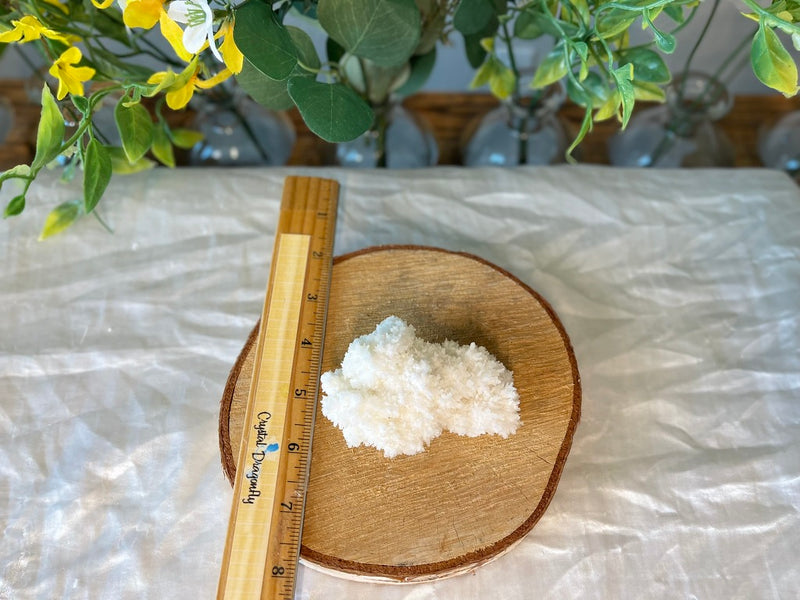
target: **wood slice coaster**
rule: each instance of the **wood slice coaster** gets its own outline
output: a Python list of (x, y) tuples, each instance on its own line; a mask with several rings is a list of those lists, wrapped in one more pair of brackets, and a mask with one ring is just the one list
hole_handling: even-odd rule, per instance
[[(322, 367), (324, 372), (338, 368), (351, 341), (370, 332), (387, 316), (396, 315), (415, 327), (419, 337), (435, 343), (447, 339), (484, 346), (513, 373), (520, 400), (521, 427), (505, 440), (495, 434), (471, 438), (445, 432), (421, 454), (387, 459), (375, 448), (348, 448), (341, 432), (317, 409), (301, 554), (304, 564), (345, 577), (399, 583), (438, 579), (470, 570), (502, 554), (524, 537), (542, 516), (554, 494), (580, 414), (581, 392), (577, 365), (567, 334), (551, 307), (538, 294), (507, 273), (475, 256), (416, 246), (390, 246), (367, 249), (335, 259)], [(236, 467), (230, 441), (238, 450), (252, 369), (257, 325), (230, 373), (221, 404), (220, 443), (225, 475), (233, 482)]]

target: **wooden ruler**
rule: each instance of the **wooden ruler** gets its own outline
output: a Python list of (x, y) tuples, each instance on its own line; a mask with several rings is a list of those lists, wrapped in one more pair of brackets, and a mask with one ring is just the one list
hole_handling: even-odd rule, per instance
[(313, 431), (330, 283), (339, 184), (333, 180), (305, 177), (288, 177), (285, 182), (268, 286), (257, 341), (255, 362), (244, 423), (244, 430), (238, 457), (232, 504), (217, 594), (218, 599), (293, 599), (296, 581)]

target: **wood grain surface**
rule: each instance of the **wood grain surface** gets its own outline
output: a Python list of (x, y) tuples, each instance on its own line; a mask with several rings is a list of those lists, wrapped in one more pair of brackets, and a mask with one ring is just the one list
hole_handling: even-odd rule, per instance
[[(447, 433), (435, 439), (424, 453), (387, 459), (372, 447), (347, 448), (341, 432), (317, 410), (302, 548), (303, 562), (340, 575), (393, 582), (409, 582), (440, 578), (467, 571), (505, 552), (533, 528), (553, 497), (580, 413), (580, 379), (569, 340), (555, 313), (539, 295), (507, 273), (474, 256), (421, 247), (376, 247), (335, 260), (322, 370), (337, 369), (351, 340), (370, 331), (387, 316), (397, 315), (416, 327), (418, 336), (437, 343), (447, 339), (483, 345), (514, 373), (523, 425), (505, 440), (498, 436), (470, 438)], [(230, 480), (236, 471), (230, 444), (238, 445), (252, 364), (252, 334), (230, 375), (221, 404), (220, 441), (224, 469)]]

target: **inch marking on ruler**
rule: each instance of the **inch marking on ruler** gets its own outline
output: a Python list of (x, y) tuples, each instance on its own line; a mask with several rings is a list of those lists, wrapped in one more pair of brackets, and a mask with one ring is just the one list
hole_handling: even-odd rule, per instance
[(269, 282), (256, 345), (255, 362), (244, 423), (244, 431), (238, 457), (233, 499), (217, 595), (218, 599), (292, 599), (296, 582), (313, 430), (317, 399), (329, 293), (338, 191), (336, 181), (305, 177), (288, 177), (285, 184)]

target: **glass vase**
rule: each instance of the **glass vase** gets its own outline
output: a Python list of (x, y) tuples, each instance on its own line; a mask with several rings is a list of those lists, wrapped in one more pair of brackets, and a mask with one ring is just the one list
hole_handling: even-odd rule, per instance
[(689, 73), (684, 76), (676, 77), (666, 90), (666, 100), (665, 104), (641, 111), (632, 118), (626, 129), (610, 138), (608, 146), (610, 163), (617, 166), (646, 167), (729, 167), (734, 165), (734, 150), (728, 138), (715, 123), (730, 111), (734, 101), (724, 85), (710, 76), (700, 73)]
[(540, 98), (528, 98), (517, 101), (506, 101), (483, 117), (478, 125), (462, 145), (462, 161), (465, 166), (495, 166), (546, 165), (564, 162), (567, 145), (567, 137), (563, 126), (556, 115), (565, 98), (564, 88), (558, 83), (546, 89)]
[(791, 176), (800, 182), (800, 109), (785, 115), (760, 136), (758, 146), (759, 156), (764, 166), (785, 171)]
[(436, 165), (438, 158), (438, 147), (430, 128), (415, 114), (395, 101), (379, 106), (372, 106), (375, 117), (372, 128), (354, 140), (337, 144), (335, 158), (337, 164), (344, 167), (357, 168), (387, 168), (398, 169), (427, 167)]
[(284, 114), (265, 108), (244, 94), (235, 93), (224, 98), (204, 97), (189, 128), (199, 131), (205, 137), (189, 151), (188, 164), (195, 166), (284, 166), (288, 160), (295, 142), (296, 136), (292, 123)]

